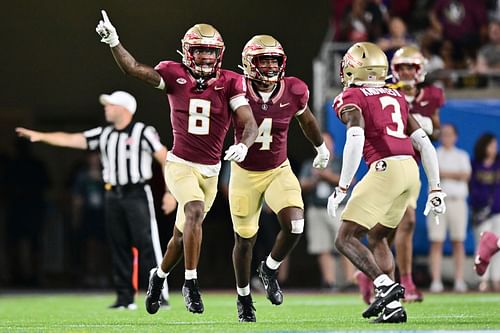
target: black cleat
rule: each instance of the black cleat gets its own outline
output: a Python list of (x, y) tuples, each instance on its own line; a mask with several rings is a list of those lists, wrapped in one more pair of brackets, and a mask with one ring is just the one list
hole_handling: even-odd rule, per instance
[(365, 318), (376, 316), (383, 310), (386, 305), (393, 301), (397, 301), (404, 296), (405, 289), (398, 283), (394, 283), (388, 286), (382, 286), (376, 289), (376, 294), (375, 299), (363, 313), (362, 316)]
[(240, 322), (256, 322), (256, 318), (255, 313), (256, 309), (253, 305), (253, 303), (251, 295), (243, 296), (239, 296), (238, 294), (237, 305), (238, 313), (238, 317)]
[(193, 279), (189, 280), (185, 280), (182, 290), (182, 292), (187, 310), (193, 313), (200, 313), (200, 314), (204, 312), (204, 307), (199, 290), (197, 279)]
[(146, 294), (145, 301), (145, 305), (146, 309), (149, 314), (155, 314), (159, 309), (162, 303), (163, 297), (160, 298), (162, 289), (164, 284), (165, 278), (158, 277), (157, 272), (157, 268), (150, 269), (150, 274), (148, 288)]
[(403, 307), (397, 307), (393, 309), (391, 309), (387, 307), (386, 306), (382, 314), (377, 318), (371, 321), (371, 323), (403, 323), (407, 322), (407, 316), (405, 311)]
[(259, 266), (257, 270), (259, 277), (263, 284), (266, 291), (266, 297), (271, 303), (275, 305), (279, 305), (283, 303), (283, 294), (278, 283), (277, 278), (277, 270), (271, 270), (266, 266), (265, 261), (262, 261)]

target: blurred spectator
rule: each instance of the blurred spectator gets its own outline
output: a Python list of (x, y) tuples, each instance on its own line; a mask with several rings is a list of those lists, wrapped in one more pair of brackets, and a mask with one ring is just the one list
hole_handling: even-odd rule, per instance
[(477, 50), (486, 36), (486, 29), (487, 15), (484, 0), (437, 0), (434, 5), (430, 13), (430, 17), (432, 32), (437, 39), (443, 39), (452, 43), (453, 49), (453, 61), (460, 63), (470, 61), (475, 58), (475, 54)]
[[(472, 163), (472, 172), (470, 186), (470, 201), (473, 212), (473, 221), (476, 244), (478, 244), (481, 232), (486, 231), (490, 231), (496, 234), (500, 234), (500, 157), (498, 153), (498, 144), (497, 139), (492, 133), (484, 133), (476, 142), (474, 149), (474, 159)], [(491, 281), (493, 290), (500, 291), (500, 257), (496, 256), (492, 261), (489, 268), (481, 279), (480, 290), (485, 291), (489, 289), (488, 281)]]
[(353, 0), (351, 5), (347, 6), (343, 15), (339, 33), (337, 36), (340, 41), (360, 42), (367, 41), (376, 41), (385, 31), (384, 15), (377, 4), (367, 0)]
[(442, 145), (437, 149), (437, 153), (439, 164), (442, 190), (448, 195), (445, 199), (447, 208), (446, 213), (439, 217), (439, 223), (436, 221), (434, 216), (429, 216), (427, 220), (428, 234), (431, 245), (430, 250), (430, 257), (432, 280), (430, 292), (442, 292), (444, 288), (441, 278), (441, 274), (443, 246), (448, 231), (453, 247), (452, 251), (455, 271), (455, 275), (454, 290), (458, 292), (464, 292), (468, 289), (464, 279), (464, 270), (465, 254), (464, 243), (466, 235), (468, 215), (467, 199), (468, 193), (468, 183), (471, 172), (470, 160), (467, 152), (455, 146), (458, 136), (455, 126), (451, 124), (444, 124), (441, 128), (440, 140)]
[(489, 43), (480, 48), (477, 55), (476, 62), (476, 71), (481, 74), (494, 74), (497, 76), (491, 80), (496, 84), (500, 86), (500, 17), (498, 20), (490, 21), (488, 29)]
[(390, 62), (396, 50), (402, 47), (415, 42), (415, 40), (412, 36), (408, 34), (406, 25), (402, 19), (398, 17), (392, 17), (389, 22), (389, 33), (381, 38), (377, 41), (377, 45), (386, 53), (389, 63)]
[(420, 49), (423, 56), (427, 59), (426, 70), (430, 78), (434, 77), (433, 73), (437, 71), (445, 68), (445, 64), (440, 54), (441, 42), (434, 39), (428, 34), (424, 34), (420, 41)]
[[(327, 209), (327, 204), (328, 198), (338, 184), (342, 162), (342, 158), (333, 154), (334, 140), (328, 133), (323, 133), (323, 138), (326, 145), (330, 152), (332, 159), (326, 169), (316, 169), (312, 167), (312, 160), (306, 160), (303, 165), (300, 177), (300, 183), (305, 196), (307, 206), (306, 213), (306, 233), (308, 244), (308, 253), (317, 256), (322, 279), (321, 286), (323, 289), (332, 291), (337, 289), (336, 272), (336, 261), (332, 251), (336, 251), (334, 244), (337, 232), (341, 222), (339, 218), (346, 204), (339, 206), (337, 216), (334, 220), (328, 216)], [(354, 267), (347, 258), (340, 254), (344, 279), (348, 285), (353, 283), (354, 279)]]
[(486, 0), (486, 5), (488, 12), (488, 16), (490, 20), (500, 20), (500, 0)]
[(73, 242), (73, 247), (76, 251), (78, 274), (83, 284), (89, 287), (104, 287), (109, 284), (108, 277), (110, 273), (110, 260), (107, 255), (108, 251), (105, 240), (104, 197), (104, 181), (102, 180), (100, 159), (98, 152), (89, 152), (87, 155), (86, 164), (77, 175), (73, 185), (72, 206), (73, 216), (72, 220)]
[(6, 189), (8, 194), (6, 198), (7, 206), (7, 247), (9, 251), (8, 259), (12, 285), (23, 286), (34, 286), (39, 282), (40, 270), (40, 261), (41, 250), (40, 245), (47, 207), (45, 199), (45, 193), (49, 186), (49, 178), (45, 165), (32, 154), (31, 146), (26, 140), (16, 139), (15, 144), (15, 154), (7, 167)]

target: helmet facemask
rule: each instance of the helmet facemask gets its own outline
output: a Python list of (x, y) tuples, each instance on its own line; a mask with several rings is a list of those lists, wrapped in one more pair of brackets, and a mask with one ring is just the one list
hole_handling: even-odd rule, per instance
[[(257, 35), (252, 38), (245, 46), (242, 53), (242, 67), (245, 77), (255, 81), (257, 81), (268, 84), (273, 84), (278, 82), (284, 77), (286, 65), (286, 56), (280, 43), (270, 35)], [(276, 69), (271, 71), (263, 70), (262, 67), (273, 67)]]
[[(418, 84), (423, 82), (427, 73), (425, 67), (427, 63), (427, 59), (425, 59), (421, 53), (418, 48), (411, 46), (407, 46), (401, 48), (396, 51), (391, 62), (391, 69), (393, 77), (393, 81), (399, 83), (403, 86), (412, 87), (416, 86)], [(411, 78), (401, 78), (399, 72), (401, 65), (407, 65), (415, 67), (415, 75)]]
[[(210, 25), (206, 24), (197, 24), (189, 29), (181, 41), (182, 47), (182, 63), (189, 68), (196, 77), (205, 78), (215, 76), (221, 67), (223, 55), (225, 48), (222, 38), (218, 31)], [(196, 63), (196, 58), (201, 58), (205, 58), (200, 63)], [(209, 58), (214, 58), (214, 62), (204, 61)], [(195, 56), (195, 52), (200, 52), (201, 54)], [(210, 53), (214, 54), (215, 56), (211, 55)]]

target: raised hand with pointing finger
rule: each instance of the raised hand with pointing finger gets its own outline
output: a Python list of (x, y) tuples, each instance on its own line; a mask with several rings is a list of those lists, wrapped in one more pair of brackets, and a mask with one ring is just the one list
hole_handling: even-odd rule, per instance
[(100, 20), (96, 28), (96, 32), (101, 36), (101, 42), (108, 44), (111, 47), (115, 47), (120, 43), (119, 38), (117, 32), (115, 28), (111, 23), (107, 14), (105, 10), (101, 10), (101, 13), (104, 20)]

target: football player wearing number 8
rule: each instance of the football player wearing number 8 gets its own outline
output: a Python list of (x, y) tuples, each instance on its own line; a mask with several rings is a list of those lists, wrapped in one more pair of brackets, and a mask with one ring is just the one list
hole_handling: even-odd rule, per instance
[[(329, 198), (328, 209), (330, 215), (335, 216), (337, 207), (342, 201), (363, 156), (370, 170), (355, 187), (342, 215), (342, 222), (337, 235), (336, 246), (340, 252), (350, 259), (356, 267), (368, 276), (374, 283), (376, 290), (375, 299), (363, 313), (363, 317), (369, 318), (383, 312), (374, 322), (378, 323), (391, 322), (406, 322), (406, 313), (399, 301), (404, 295), (404, 288), (394, 281), (394, 259), (389, 247), (387, 238), (399, 224), (412, 197), (416, 196), (419, 189), (419, 178), (418, 167), (413, 157), (415, 148), (420, 152), (429, 183), (429, 194), (424, 214), (432, 213), (436, 216), (445, 212), (444, 194), (440, 188), (439, 171), (436, 152), (427, 135), (409, 113), (408, 105), (403, 95), (396, 90), (384, 87), (388, 66), (387, 58), (377, 45), (362, 42), (354, 44), (347, 52), (343, 58), (341, 66), (341, 79), (346, 89), (334, 99), (334, 108), (338, 116), (347, 127), (346, 142), (343, 153), (343, 165), (338, 186)], [(366, 234), (368, 235), (368, 248), (359, 239)]]
[[(238, 294), (237, 305), (239, 320), (243, 322), (255, 322), (256, 318), (249, 286), (252, 252), (257, 236), (260, 214), (264, 200), (277, 216), (281, 227), (270, 254), (258, 267), (259, 276), (266, 290), (267, 297), (272, 304), (279, 305), (283, 302), (283, 295), (276, 278), (278, 268), (287, 255), (293, 250), (303, 231), (304, 225), (304, 212), (299, 181), (293, 173), (287, 157), (287, 140), (289, 124), (294, 117), (298, 120), (305, 135), (316, 148), (317, 155), (312, 164), (317, 168), (326, 168), (329, 158), (329, 151), (323, 141), (322, 135), (315, 117), (308, 106), (309, 91), (304, 82), (294, 77), (285, 77), (286, 56), (280, 43), (270, 35), (256, 35), (245, 46), (242, 53), (242, 68), (248, 84), (247, 97), (260, 130), (254, 145), (250, 147), (246, 159), (231, 164), (231, 175), (229, 183), (229, 200), (235, 238), (233, 253), (233, 260)], [(235, 140), (239, 141), (244, 136), (244, 127), (235, 123)]]
[(179, 203), (174, 229), (161, 265), (151, 270), (149, 285), (145, 301), (147, 311), (151, 314), (156, 313), (160, 306), (160, 295), (163, 283), (169, 273), (184, 255), (185, 281), (182, 291), (187, 310), (194, 313), (203, 313), (204, 307), (199, 290), (197, 271), (202, 239), (202, 223), (205, 216), (210, 209), (216, 196), (217, 182), (224, 139), (232, 119), (243, 130), (239, 140), (226, 151), (225, 160), (244, 161), (248, 149), (254, 141), (257, 134), (257, 127), (246, 98), (246, 87), (244, 77), (231, 71), (220, 69), (225, 46), (222, 37), (215, 28), (207, 24), (196, 24), (187, 31), (182, 40), (182, 63), (171, 61), (162, 61), (154, 68), (137, 62), (119, 41), (118, 36), (105, 11), (102, 11), (103, 20), (99, 22), (96, 31), (102, 37), (101, 41), (109, 45), (114, 58), (123, 72), (146, 82), (154, 87), (164, 91), (170, 103), (171, 121), (174, 137), (173, 147), (167, 156), (165, 175), (167, 186)]

